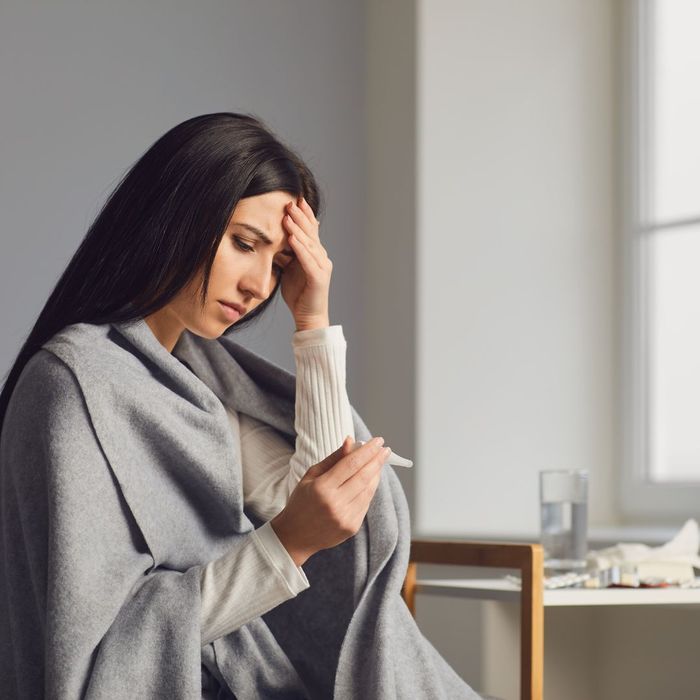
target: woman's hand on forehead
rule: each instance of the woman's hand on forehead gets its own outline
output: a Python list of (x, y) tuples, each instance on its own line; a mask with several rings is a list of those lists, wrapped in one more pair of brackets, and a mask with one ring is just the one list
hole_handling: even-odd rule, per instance
[(297, 259), (288, 265), (282, 280), (282, 294), (294, 317), (298, 330), (329, 326), (329, 290), (333, 264), (320, 240), (319, 223), (306, 199), (300, 196), (297, 202), (291, 201), (285, 207), (287, 213), (283, 216), (283, 225), (288, 234), (290, 245)]

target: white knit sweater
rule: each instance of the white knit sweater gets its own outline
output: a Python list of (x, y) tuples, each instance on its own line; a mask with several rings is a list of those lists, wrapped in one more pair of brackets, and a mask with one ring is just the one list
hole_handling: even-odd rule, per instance
[(227, 407), (233, 432), (240, 439), (245, 507), (267, 522), (241, 539), (227, 554), (211, 562), (203, 569), (201, 579), (201, 621), (202, 646), (227, 634), (311, 586), (303, 570), (296, 565), (270, 525), (270, 520), (285, 507), (289, 496), (308, 468), (322, 460), (339, 447), (347, 435), (355, 438), (349, 401), (346, 390), (346, 342), (340, 324), (324, 328), (295, 332), (292, 339), (296, 368), (295, 430), (297, 434), (294, 451), (275, 428)]

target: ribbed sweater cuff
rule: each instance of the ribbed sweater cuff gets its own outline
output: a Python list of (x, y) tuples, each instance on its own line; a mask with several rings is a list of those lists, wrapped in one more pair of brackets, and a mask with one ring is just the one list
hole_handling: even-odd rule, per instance
[(270, 560), (280, 573), (287, 584), (291, 593), (295, 595), (309, 587), (310, 584), (301, 566), (297, 566), (289, 553), (279, 539), (271, 524), (271, 520), (255, 530), (255, 534), (264, 548)]
[(249, 536), (228, 552), (203, 568), (200, 581), (202, 605), (201, 618), (201, 636), (202, 646), (235, 630), (296, 595), (310, 585), (301, 567), (297, 567), (267, 521), (260, 529), (249, 532)]
[(354, 429), (346, 385), (346, 351), (347, 345), (341, 325), (296, 332), (293, 339), (296, 373), (295, 427), (297, 432), (296, 449), (291, 465), (296, 476), (300, 479), (310, 466), (321, 461), (341, 445), (345, 436), (349, 435), (354, 438)]
[(342, 325), (339, 324), (331, 326), (295, 332), (292, 337), (292, 347), (297, 348), (306, 347), (311, 345), (328, 344), (345, 344), (346, 340), (343, 333)]

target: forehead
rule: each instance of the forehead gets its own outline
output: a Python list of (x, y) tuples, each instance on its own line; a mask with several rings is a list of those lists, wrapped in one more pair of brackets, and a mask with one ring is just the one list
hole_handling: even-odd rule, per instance
[(237, 203), (231, 219), (237, 220), (245, 217), (254, 219), (253, 223), (260, 228), (267, 225), (271, 226), (276, 225), (281, 228), (281, 221), (285, 213), (285, 208), (289, 202), (296, 202), (296, 197), (292, 194), (281, 191), (275, 191), (244, 198)]
[(281, 252), (292, 253), (286, 245), (286, 234), (282, 222), (288, 203), (296, 201), (296, 196), (290, 193), (281, 191), (275, 191), (241, 199), (237, 204), (229, 222), (229, 228), (238, 229), (258, 239), (265, 245), (271, 245)]

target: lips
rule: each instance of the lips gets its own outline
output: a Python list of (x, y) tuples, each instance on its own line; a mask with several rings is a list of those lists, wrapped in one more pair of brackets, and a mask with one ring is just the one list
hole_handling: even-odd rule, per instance
[(220, 303), (231, 308), (235, 309), (242, 317), (246, 312), (246, 308), (241, 305), (234, 303), (222, 300), (220, 300)]
[(234, 323), (240, 319), (245, 311), (244, 307), (238, 304), (232, 304), (219, 300), (218, 302), (220, 305), (223, 313), (230, 323)]

